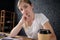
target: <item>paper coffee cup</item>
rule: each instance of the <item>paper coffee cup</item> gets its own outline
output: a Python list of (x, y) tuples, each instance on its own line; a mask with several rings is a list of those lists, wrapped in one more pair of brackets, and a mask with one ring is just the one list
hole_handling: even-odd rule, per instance
[(38, 33), (38, 40), (50, 40), (51, 33), (50, 30), (44, 29), (40, 29)]

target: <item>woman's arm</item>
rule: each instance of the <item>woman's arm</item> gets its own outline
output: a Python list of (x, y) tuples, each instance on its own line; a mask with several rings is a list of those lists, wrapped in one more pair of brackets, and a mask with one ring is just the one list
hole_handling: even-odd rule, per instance
[(18, 24), (17, 24), (15, 28), (11, 29), (13, 30), (11, 31), (9, 36), (12, 37), (16, 36), (21, 29), (24, 22), (25, 24), (26, 20), (26, 18), (25, 20), (26, 15), (23, 15), (21, 19)]
[(21, 29), (22, 27), (22, 22), (20, 20), (19, 23), (15, 26), (17, 27), (14, 27), (10, 33), (9, 37), (15, 37)]
[(55, 33), (54, 32), (52, 27), (49, 22), (46, 22), (43, 26), (44, 29), (48, 29), (52, 32), (51, 39), (53, 40), (57, 40), (56, 37)]

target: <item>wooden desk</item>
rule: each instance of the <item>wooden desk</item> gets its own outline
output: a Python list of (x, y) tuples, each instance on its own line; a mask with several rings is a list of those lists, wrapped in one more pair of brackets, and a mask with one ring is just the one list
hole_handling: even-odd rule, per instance
[[(15, 38), (19, 39), (22, 38), (24, 40), (33, 40), (35, 39), (28, 38), (24, 36), (17, 36), (12, 38)], [(0, 34), (6, 34), (8, 37), (9, 34), (8, 33), (0, 32)]]

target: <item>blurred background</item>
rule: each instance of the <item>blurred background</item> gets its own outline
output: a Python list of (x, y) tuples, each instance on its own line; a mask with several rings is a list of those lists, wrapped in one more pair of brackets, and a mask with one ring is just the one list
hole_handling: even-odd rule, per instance
[[(31, 1), (33, 4), (34, 8), (34, 12), (39, 13), (43, 13), (48, 17), (53, 28), (57, 37), (57, 40), (60, 40), (59, 36), (60, 38), (60, 0), (31, 0)], [(20, 11), (18, 10), (17, 5), (17, 1), (19, 0), (0, 0), (0, 31), (3, 32), (10, 32), (11, 31), (13, 27), (15, 27), (21, 18), (21, 16), (22, 16)], [(18, 35), (22, 35), (23, 37), (23, 35), (26, 36), (25, 31), (24, 33), (23, 27), (22, 29)]]

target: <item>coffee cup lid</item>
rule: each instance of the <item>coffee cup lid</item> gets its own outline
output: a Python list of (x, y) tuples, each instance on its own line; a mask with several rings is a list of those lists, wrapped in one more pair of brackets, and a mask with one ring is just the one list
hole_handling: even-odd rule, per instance
[(40, 29), (38, 32), (41, 34), (51, 34), (50, 30), (46, 29)]

